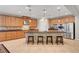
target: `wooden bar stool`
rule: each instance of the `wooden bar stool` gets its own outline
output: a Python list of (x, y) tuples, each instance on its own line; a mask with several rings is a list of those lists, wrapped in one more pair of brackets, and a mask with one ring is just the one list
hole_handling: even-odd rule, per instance
[(34, 36), (28, 36), (28, 40), (27, 42), (29, 45), (30, 41), (33, 45), (34, 43)]
[[(46, 39), (46, 44), (50, 43), (49, 42), (53, 44), (53, 40), (52, 36), (47, 36)], [(50, 41), (49, 39), (50, 37)]]
[(44, 44), (43, 37), (44, 36), (38, 36), (37, 44), (40, 43)]
[[(56, 38), (56, 42), (58, 46), (58, 41), (60, 44), (61, 42), (63, 46), (63, 36), (57, 36)], [(59, 40), (59, 39), (60, 39), (61, 40)]]

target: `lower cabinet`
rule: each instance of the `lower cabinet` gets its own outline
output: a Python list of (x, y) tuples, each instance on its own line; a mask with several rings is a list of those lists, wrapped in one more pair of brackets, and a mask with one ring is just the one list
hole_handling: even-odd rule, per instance
[(6, 33), (4, 32), (0, 32), (0, 41), (4, 41), (6, 38)]
[(24, 33), (25, 32), (20, 31), (16, 31), (16, 38), (23, 38), (25, 36)]
[(24, 38), (25, 34), (24, 35), (24, 31), (10, 31), (6, 32), (0, 32), (0, 41), (4, 41), (11, 40), (15, 39)]

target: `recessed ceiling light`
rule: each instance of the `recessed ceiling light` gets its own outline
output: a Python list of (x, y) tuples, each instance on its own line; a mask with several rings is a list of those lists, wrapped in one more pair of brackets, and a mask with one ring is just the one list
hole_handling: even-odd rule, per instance
[(62, 7), (57, 7), (57, 10), (60, 10), (61, 8)]
[(31, 20), (28, 21), (31, 22)]
[(24, 8), (27, 9), (28, 9), (32, 6), (28, 5)]
[(60, 23), (60, 20), (57, 21)]
[(25, 7), (26, 10), (30, 8), (29, 7)]

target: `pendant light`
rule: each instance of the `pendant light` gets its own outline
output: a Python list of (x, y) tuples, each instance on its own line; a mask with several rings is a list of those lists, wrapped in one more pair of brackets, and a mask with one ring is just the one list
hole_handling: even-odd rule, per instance
[[(26, 6), (28, 7), (29, 16), (31, 17), (31, 5)], [(28, 21), (31, 22), (31, 20)]]
[(45, 7), (43, 10), (43, 17), (47, 17), (46, 16), (47, 11)]
[(60, 15), (61, 7), (57, 7), (58, 14), (59, 18), (58, 23), (60, 23)]

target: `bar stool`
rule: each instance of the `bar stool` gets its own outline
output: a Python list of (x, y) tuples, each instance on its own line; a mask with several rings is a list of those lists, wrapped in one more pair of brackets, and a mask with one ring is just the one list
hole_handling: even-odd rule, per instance
[[(63, 36), (56, 36), (56, 42), (58, 46), (58, 42), (62, 43), (63, 46)], [(60, 40), (59, 41), (59, 39), (60, 39)]]
[[(38, 36), (37, 44), (40, 43), (44, 44), (43, 37), (44, 36)], [(41, 41), (40, 39), (41, 37)]]
[(34, 36), (28, 36), (28, 40), (27, 43), (29, 44), (31, 41), (33, 45), (34, 43)]
[[(46, 44), (50, 43), (49, 42), (53, 44), (53, 41), (52, 36), (47, 36), (46, 39)], [(49, 39), (50, 37), (50, 41)]]

